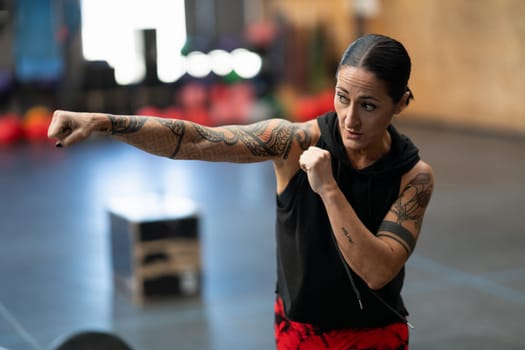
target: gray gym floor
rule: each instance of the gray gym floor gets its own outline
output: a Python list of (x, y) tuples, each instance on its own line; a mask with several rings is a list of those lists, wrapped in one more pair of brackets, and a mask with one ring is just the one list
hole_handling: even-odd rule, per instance
[[(53, 349), (67, 336), (88, 329), (114, 332), (137, 350), (200, 349), (228, 350), (235, 349), (267, 350), (274, 348), (272, 307), (275, 280), (274, 231), (274, 181), (271, 163), (243, 165), (168, 160), (148, 155), (129, 146), (102, 139), (94, 139), (70, 149), (55, 149), (52, 144), (24, 145), (0, 149), (0, 242), (0, 347), (14, 350)], [(398, 127), (420, 145), (422, 157), (435, 169), (436, 186), (418, 245), (408, 264), (404, 295), (415, 329), (411, 331), (411, 349), (525, 349), (525, 235), (522, 227), (525, 204), (525, 138), (496, 137), (450, 130), (403, 124)], [(200, 207), (201, 243), (204, 278), (201, 296), (152, 302), (141, 306), (132, 303), (129, 296), (113, 286), (107, 204), (112, 197), (151, 194), (190, 198)]]

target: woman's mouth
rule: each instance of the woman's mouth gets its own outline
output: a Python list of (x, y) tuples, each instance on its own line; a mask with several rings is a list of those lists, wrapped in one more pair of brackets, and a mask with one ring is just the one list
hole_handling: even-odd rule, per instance
[(345, 132), (347, 138), (352, 139), (358, 139), (362, 137), (363, 133), (352, 130), (346, 129)]

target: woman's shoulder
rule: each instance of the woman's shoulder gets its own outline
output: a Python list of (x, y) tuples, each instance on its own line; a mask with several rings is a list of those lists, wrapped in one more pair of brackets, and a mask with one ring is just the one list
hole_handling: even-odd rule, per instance
[(289, 128), (287, 128), (288, 134), (284, 135), (286, 140), (289, 144), (291, 153), (301, 154), (305, 150), (310, 146), (315, 145), (320, 138), (321, 132), (317, 119), (313, 119), (303, 122), (299, 122), (289, 121)]
[(285, 157), (274, 160), (274, 166), (277, 182), (277, 192), (280, 193), (287, 185), (293, 176), (300, 170), (299, 163), (299, 159), (302, 153), (311, 146), (315, 146), (320, 137), (321, 133), (317, 120), (313, 119), (305, 122), (290, 122), (290, 133), (281, 140), (287, 142), (289, 151), (287, 152)]
[(432, 167), (426, 162), (420, 159), (411, 169), (402, 176), (401, 183), (401, 192), (405, 188), (410, 184), (415, 185), (419, 185), (432, 186), (433, 188), (434, 182), (434, 175)]
[(295, 125), (297, 130), (303, 130), (307, 133), (311, 143), (313, 145), (316, 143), (319, 138), (321, 134), (321, 131), (319, 126), (318, 119), (314, 119), (303, 122), (297, 122), (293, 124)]

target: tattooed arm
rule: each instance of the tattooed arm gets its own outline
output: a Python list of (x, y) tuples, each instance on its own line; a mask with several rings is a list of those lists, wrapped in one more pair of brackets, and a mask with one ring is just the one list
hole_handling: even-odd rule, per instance
[(329, 169), (330, 155), (323, 150), (312, 147), (300, 159), (301, 168), (307, 173), (310, 185), (314, 191), (320, 195), (327, 211), (331, 226), (342, 254), (349, 265), (372, 289), (380, 289), (394, 278), (406, 262), (413, 250), (419, 234), (424, 214), (432, 193), (434, 180), (431, 167), (420, 160), (409, 172), (402, 177), (401, 193), (385, 217), (377, 235), (372, 234), (360, 220), (333, 178), (331, 172), (323, 169)]
[(291, 153), (296, 154), (298, 149), (302, 150), (310, 145), (312, 123), (297, 124), (281, 119), (271, 119), (248, 125), (234, 125), (211, 128), (202, 126), (188, 121), (140, 116), (120, 116), (96, 113), (81, 113), (62, 111), (56, 111), (48, 131), (48, 137), (57, 139), (57, 145), (68, 146), (86, 139), (94, 132), (105, 132), (120, 140), (152, 154), (179, 159), (195, 159), (211, 161), (250, 162), (269, 160), (281, 161), (287, 159)]

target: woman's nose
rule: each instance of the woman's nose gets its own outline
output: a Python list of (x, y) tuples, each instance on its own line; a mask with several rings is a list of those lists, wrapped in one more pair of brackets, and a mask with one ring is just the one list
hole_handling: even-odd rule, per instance
[(345, 121), (345, 127), (351, 129), (355, 129), (359, 127), (360, 125), (360, 121), (353, 104), (351, 105), (350, 105), (346, 112)]

